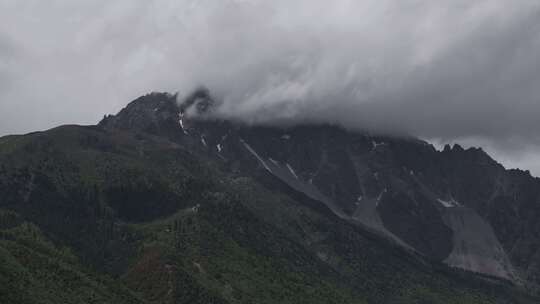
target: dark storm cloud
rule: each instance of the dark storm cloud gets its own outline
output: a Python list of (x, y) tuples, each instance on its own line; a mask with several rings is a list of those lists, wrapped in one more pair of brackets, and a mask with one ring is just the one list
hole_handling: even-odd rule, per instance
[(129, 100), (151, 90), (179, 91), (183, 94), (204, 83), (223, 103), (218, 114), (250, 122), (265, 123), (309, 121), (338, 122), (350, 128), (369, 128), (376, 131), (408, 133), (440, 141), (480, 142), (506, 160), (506, 164), (535, 166), (540, 160), (534, 156), (540, 145), (540, 42), (540, 1), (461, 0), (445, 1), (413, 0), (316, 1), (312, 0), (236, 1), (231, 0), (77, 1), (0, 0), (0, 133), (21, 132), (48, 127), (60, 123), (94, 123), (102, 114), (116, 111)]

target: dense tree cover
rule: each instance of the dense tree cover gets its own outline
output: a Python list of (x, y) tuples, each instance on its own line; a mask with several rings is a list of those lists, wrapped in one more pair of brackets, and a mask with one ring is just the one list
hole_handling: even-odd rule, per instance
[(430, 262), (354, 224), (341, 220), (323, 206), (303, 198), (277, 181), (274, 188), (264, 184), (166, 139), (143, 133), (105, 130), (97, 127), (66, 126), (41, 133), (0, 139), (0, 296), (4, 303), (535, 303), (508, 283), (447, 268), (441, 264)]

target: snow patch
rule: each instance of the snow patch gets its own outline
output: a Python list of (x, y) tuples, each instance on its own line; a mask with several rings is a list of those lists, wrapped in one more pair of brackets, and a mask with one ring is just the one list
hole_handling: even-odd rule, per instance
[(221, 153), (222, 149), (222, 145), (221, 144), (217, 144), (216, 147), (218, 152)]
[(376, 200), (376, 206), (377, 208), (383, 195), (387, 192), (387, 188), (385, 188), (378, 196)]
[(461, 204), (460, 204), (452, 198), (449, 200), (445, 200), (438, 198), (437, 201), (446, 208), (451, 208), (461, 206)]
[(293, 168), (287, 163), (286, 162), (286, 166), (289, 170), (292, 175), (297, 179), (299, 179)]
[(280, 166), (278, 162), (275, 160), (271, 158), (268, 159), (275, 165), (279, 167)]
[(360, 205), (361, 201), (363, 200), (363, 196), (361, 195), (359, 195), (355, 203), (357, 206)]
[(204, 146), (207, 147), (207, 144), (203, 136), (201, 136), (201, 141)]
[(378, 146), (382, 146), (387, 144), (383, 142), (377, 143), (376, 141), (372, 140), (372, 151), (375, 150)]
[(281, 139), (288, 140), (292, 137), (288, 134), (285, 134), (281, 136)]
[(242, 139), (240, 139), (240, 140), (246, 149), (254, 156), (255, 156), (267, 171), (272, 172), (272, 171), (265, 162), (251, 146)]
[(180, 113), (178, 114), (179, 118), (178, 122), (180, 126), (181, 127), (184, 134), (188, 135), (188, 133), (184, 126), (183, 117), (183, 113)]

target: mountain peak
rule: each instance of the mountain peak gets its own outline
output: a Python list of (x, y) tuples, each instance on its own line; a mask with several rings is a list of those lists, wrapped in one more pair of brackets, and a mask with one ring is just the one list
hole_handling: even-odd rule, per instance
[[(163, 271), (158, 277), (175, 280), (174, 271), (179, 271), (203, 290), (221, 286), (240, 291), (246, 286), (235, 278), (249, 277), (263, 285), (251, 287), (274, 298), (281, 292), (294, 295), (314, 288), (312, 282), (304, 289), (289, 283), (300, 275), (337, 283), (366, 295), (370, 303), (394, 302), (396, 296), (416, 289), (446, 296), (463, 291), (467, 282), (486, 284), (489, 292), (511, 282), (536, 287), (540, 253), (537, 239), (540, 190), (539, 182), (519, 171), (506, 171), (481, 149), (447, 145), (441, 153), (422, 141), (345, 129), (338, 125), (308, 123), (289, 126), (251, 125), (216, 119), (205, 119), (216, 104), (207, 88), (200, 88), (185, 96), (154, 92), (137, 98), (116, 114), (104, 118), (97, 127), (68, 127), (0, 141), (0, 197), (7, 198), (0, 208), (16, 213), (77, 250), (78, 255), (123, 277), (139, 291), (142, 277), (154, 276), (153, 271)], [(0, 237), (15, 230), (1, 228), (16, 221), (0, 212)], [(257, 266), (268, 262), (285, 267), (275, 273)], [(202, 269), (216, 282), (198, 282)], [(467, 289), (475, 295), (484, 295), (484, 289)], [(283, 274), (283, 269), (300, 269), (293, 275)], [(231, 260), (240, 263), (228, 272)], [(161, 286), (171, 286), (166, 282), (155, 282)], [(174, 283), (170, 294), (177, 294)], [(253, 294), (249, 289), (240, 296)], [(274, 291), (275, 282), (283, 282)], [(181, 283), (178, 290), (188, 289)], [(471, 274), (453, 268), (476, 272)]]
[(157, 92), (153, 92), (140, 97), (131, 102), (117, 114), (105, 116), (98, 126), (108, 129), (114, 129), (135, 130), (146, 131), (151, 133), (155, 133), (163, 128), (163, 125), (175, 121), (180, 109), (177, 103), (177, 95), (168, 93)]

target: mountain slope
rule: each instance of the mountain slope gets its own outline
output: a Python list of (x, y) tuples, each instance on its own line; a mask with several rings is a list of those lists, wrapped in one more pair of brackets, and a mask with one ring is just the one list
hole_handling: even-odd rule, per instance
[[(441, 185), (425, 181), (413, 183), (388, 163), (407, 161), (406, 151), (399, 154), (405, 161), (386, 153), (387, 141), (407, 142), (413, 147), (425, 144), (412, 140), (376, 138), (376, 144), (370, 143), (373, 138), (359, 134), (358, 149), (373, 149), (373, 160), (366, 155), (351, 157), (341, 147), (350, 134), (339, 128), (328, 126), (304, 126), (285, 131), (277, 128), (239, 126), (228, 122), (193, 119), (185, 109), (195, 106), (201, 114), (208, 108), (207, 94), (194, 95), (187, 108), (177, 107), (174, 95), (151, 94), (133, 102), (116, 116), (107, 117), (97, 127), (64, 126), (44, 132), (0, 138), (0, 202), (1, 254), (9, 261), (0, 273), (0, 279), (16, 287), (1, 290), (2, 299), (54, 299), (58, 302), (88, 302), (88, 296), (98, 302), (135, 303), (435, 303), (534, 303), (536, 299), (526, 296), (506, 281), (452, 269), (439, 262), (453, 251), (452, 240), (456, 235), (450, 224), (454, 217), (441, 213), (443, 206), (434, 205), (425, 196)], [(405, 203), (420, 206), (413, 217), (400, 215)], [(358, 173), (361, 166), (375, 166), (379, 176)], [(26, 271), (20, 266), (35, 260), (31, 268), (36, 274), (26, 276), (15, 274)], [(73, 281), (80, 287), (79, 298), (66, 292)], [(55, 272), (50, 264), (63, 265), (65, 272)], [(393, 213), (404, 226), (392, 227)], [(430, 229), (428, 236), (418, 234), (424, 226)], [(30, 237), (17, 236), (31, 227)], [(417, 186), (411, 194), (405, 191), (412, 184)], [(46, 254), (41, 251), (42, 243), (48, 244)], [(25, 245), (24, 255), (15, 247)], [(44, 254), (49, 263), (40, 262)]]
[[(311, 125), (283, 128), (238, 125), (224, 121), (205, 119), (201, 109), (207, 109), (212, 102), (208, 92), (203, 90), (193, 94), (179, 108), (171, 107), (173, 96), (157, 94), (140, 99), (114, 117), (104, 120), (100, 125), (118, 128), (143, 130), (167, 136), (173, 140), (230, 162), (242, 160), (241, 164), (250, 163), (244, 169), (250, 171), (257, 165), (299, 191), (316, 200), (323, 202), (340, 217), (359, 222), (390, 237), (406, 247), (411, 247), (429, 258), (462, 268), (520, 282), (524, 280), (536, 284), (538, 269), (538, 241), (533, 232), (538, 230), (537, 221), (540, 203), (540, 181), (519, 170), (506, 170), (479, 148), (465, 150), (456, 145), (439, 152), (427, 143), (411, 138), (394, 138), (349, 131), (335, 126)], [(193, 104), (203, 104), (195, 118), (186, 111)], [(133, 123), (132, 116), (138, 117), (139, 121)]]

